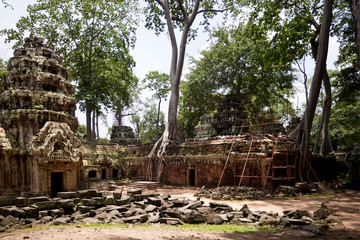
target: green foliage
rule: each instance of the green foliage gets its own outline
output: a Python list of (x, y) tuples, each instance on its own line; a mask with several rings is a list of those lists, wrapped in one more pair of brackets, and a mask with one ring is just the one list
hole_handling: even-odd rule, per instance
[(99, 112), (102, 104), (106, 108), (119, 107), (120, 103), (125, 106), (129, 103), (130, 88), (137, 85), (137, 79), (133, 76), (132, 69), (135, 65), (134, 59), (130, 56), (129, 49), (134, 46), (136, 21), (137, 1), (129, 0), (120, 1), (102, 0), (75, 0), (71, 1), (57, 0), (38, 0), (35, 4), (27, 6), (28, 16), (22, 17), (16, 25), (16, 29), (3, 29), (0, 34), (7, 36), (7, 41), (17, 40), (15, 47), (20, 45), (25, 34), (30, 32), (30, 36), (41, 36), (48, 40), (47, 44), (56, 48), (59, 55), (64, 59), (64, 65), (70, 69), (70, 79), (77, 82), (76, 97), (80, 104), (80, 109)]
[(75, 133), (75, 135), (77, 138), (83, 142), (86, 142), (87, 140), (86, 130), (86, 126), (81, 124), (80, 123)]
[(213, 35), (212, 44), (208, 49), (201, 52), (200, 60), (192, 59), (192, 66), (189, 73), (186, 77), (189, 80), (181, 85), (182, 94), (181, 98), (179, 118), (180, 126), (186, 137), (190, 137), (196, 124), (197, 124), (201, 115), (215, 111), (221, 100), (225, 94), (233, 94), (241, 96), (245, 110), (250, 113), (264, 113), (276, 110), (283, 111), (285, 107), (282, 109), (277, 106), (286, 104), (285, 98), (291, 93), (292, 84), (294, 77), (292, 73), (291, 62), (267, 37), (265, 33), (255, 31), (256, 27), (251, 23), (245, 24), (241, 24), (236, 28), (219, 28)]
[(2, 92), (4, 88), (4, 84), (3, 86), (6, 77), (7, 67), (7, 62), (6, 62), (2, 59), (0, 57), (0, 92)]
[(149, 143), (154, 141), (165, 129), (165, 115), (162, 111), (161, 113), (160, 111), (159, 124), (157, 128), (157, 115), (158, 117), (157, 111), (156, 104), (155, 104), (150, 101), (151, 102), (145, 103), (145, 104), (143, 113), (138, 114), (136, 115), (132, 115), (130, 120), (133, 125), (135, 130), (135, 134), (141, 143)]
[(153, 97), (159, 100), (164, 99), (166, 102), (166, 96), (167, 98), (169, 91), (170, 93), (170, 88), (169, 75), (164, 73), (160, 73), (159, 71), (150, 71), (145, 77), (142, 82), (143, 82), (145, 88), (147, 88), (154, 92)]
[[(167, 0), (164, 2), (168, 2), (169, 6), (169, 11), (171, 15), (172, 27), (173, 29), (177, 29), (184, 30), (184, 26), (188, 20), (189, 23), (191, 17), (193, 16), (193, 12), (197, 1), (188, 1), (184, 2), (180, 1)], [(158, 35), (166, 30), (166, 24), (165, 13), (162, 7), (157, 2), (159, 1), (148, 0), (144, 1), (148, 3), (145, 8), (146, 19), (146, 23), (145, 28), (151, 29), (155, 31), (156, 35)], [(194, 13), (196, 15), (202, 13), (203, 18), (200, 20), (199, 25), (204, 26), (205, 31), (210, 31), (209, 27), (210, 25), (209, 20), (213, 18), (218, 12), (222, 12), (225, 8), (225, 6), (217, 1), (209, 0), (199, 0), (199, 6), (198, 11)], [(197, 34), (197, 29), (190, 29), (188, 36), (188, 40), (194, 40)]]
[(360, 85), (359, 81), (360, 75), (360, 71), (355, 69), (352, 66), (333, 73), (333, 89), (334, 95), (333, 99), (335, 104), (333, 104), (332, 113), (329, 126), (331, 136), (335, 149), (339, 151), (351, 151), (355, 143), (360, 143), (360, 130), (359, 126), (360, 120)]

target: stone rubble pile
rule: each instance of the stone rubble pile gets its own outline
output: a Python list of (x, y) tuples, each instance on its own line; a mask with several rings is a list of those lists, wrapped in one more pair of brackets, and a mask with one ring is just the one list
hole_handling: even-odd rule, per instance
[(128, 189), (126, 194), (119, 188), (114, 191), (112, 196), (103, 196), (103, 193), (95, 190), (86, 190), (75, 192), (59, 192), (58, 198), (38, 197), (27, 198), (23, 197), (18, 197), (15, 202), (15, 206), (0, 207), (0, 232), (9, 231), (21, 228), (28, 228), (44, 224), (50, 224), (57, 225), (83, 223), (89, 224), (106, 223), (126, 223), (130, 224), (139, 223), (160, 223), (172, 225), (179, 225), (185, 223), (196, 224), (200, 223), (217, 224), (229, 223), (232, 224), (249, 224), (259, 226), (271, 226), (300, 228), (313, 234), (322, 235), (331, 223), (337, 222), (337, 220), (329, 217), (329, 211), (324, 203), (319, 209), (312, 213), (308, 211), (300, 210), (285, 211), (281, 214), (273, 212), (257, 211), (251, 211), (246, 204), (240, 209), (234, 209), (227, 204), (212, 202), (207, 205), (198, 199), (196, 200), (175, 199), (168, 195), (152, 194), (143, 194), (140, 189)]
[(222, 186), (222, 187), (211, 189), (205, 189), (203, 186), (200, 190), (200, 191), (194, 194), (195, 197), (202, 197), (209, 198), (215, 200), (234, 200), (255, 199), (262, 199), (266, 197), (271, 197), (271, 195), (259, 190), (252, 187), (243, 186), (239, 187), (231, 186)]
[(321, 186), (317, 183), (310, 184), (305, 182), (301, 183), (296, 183), (295, 186), (286, 186), (280, 185), (274, 190), (272, 194), (266, 191), (261, 190), (251, 187), (243, 186), (239, 187), (231, 186), (224, 186), (217, 188), (210, 189), (206, 189), (203, 186), (198, 192), (193, 195), (196, 197), (202, 197), (209, 198), (215, 200), (230, 200), (259, 199), (274, 197), (299, 197), (305, 194), (321, 192), (322, 190)]

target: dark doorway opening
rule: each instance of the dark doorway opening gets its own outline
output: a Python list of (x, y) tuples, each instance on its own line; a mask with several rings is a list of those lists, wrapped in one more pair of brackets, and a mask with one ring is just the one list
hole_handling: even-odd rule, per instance
[(106, 169), (102, 169), (102, 178), (103, 180), (106, 179)]
[(195, 169), (189, 169), (189, 185), (191, 186), (195, 186)]
[(96, 178), (96, 174), (97, 175), (95, 170), (90, 170), (88, 173), (88, 177), (91, 178)]
[(52, 172), (51, 175), (51, 197), (57, 197), (57, 193), (63, 191), (63, 173), (61, 172)]
[(118, 176), (118, 169), (113, 169), (113, 178), (115, 178), (115, 180)]

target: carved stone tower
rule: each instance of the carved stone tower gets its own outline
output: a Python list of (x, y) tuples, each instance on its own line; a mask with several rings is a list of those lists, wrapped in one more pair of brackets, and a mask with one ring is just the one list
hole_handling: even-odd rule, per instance
[(74, 92), (72, 85), (67, 80), (68, 72), (62, 65), (61, 59), (54, 53), (54, 49), (43, 45), (44, 39), (30, 37), (25, 39), (24, 47), (14, 50), (14, 57), (9, 60), (7, 77), (3, 85), (3, 91), (0, 96), (0, 120), (1, 126), (0, 135), (0, 194), (8, 191), (24, 193), (56, 195), (58, 191), (68, 191), (77, 189), (83, 178), (83, 169), (81, 155), (79, 151), (80, 143), (73, 133), (77, 128), (78, 122), (75, 116), (76, 100), (71, 96)]

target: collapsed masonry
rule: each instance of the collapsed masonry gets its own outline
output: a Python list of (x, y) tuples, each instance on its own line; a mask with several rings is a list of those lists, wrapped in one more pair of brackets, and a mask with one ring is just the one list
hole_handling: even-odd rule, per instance
[(68, 72), (62, 65), (62, 60), (54, 53), (54, 49), (43, 45), (44, 39), (30, 37), (25, 39), (24, 46), (14, 51), (14, 57), (9, 60), (8, 71), (0, 97), (0, 119), (1, 123), (0, 134), (0, 195), (19, 194), (28, 194), (32, 195), (49, 194), (55, 196), (57, 192), (76, 190), (81, 185), (83, 177), (83, 171), (81, 154), (79, 150), (80, 144), (74, 133), (78, 126), (78, 122), (75, 116), (76, 100), (72, 97), (74, 90), (71, 84), (67, 80)]

